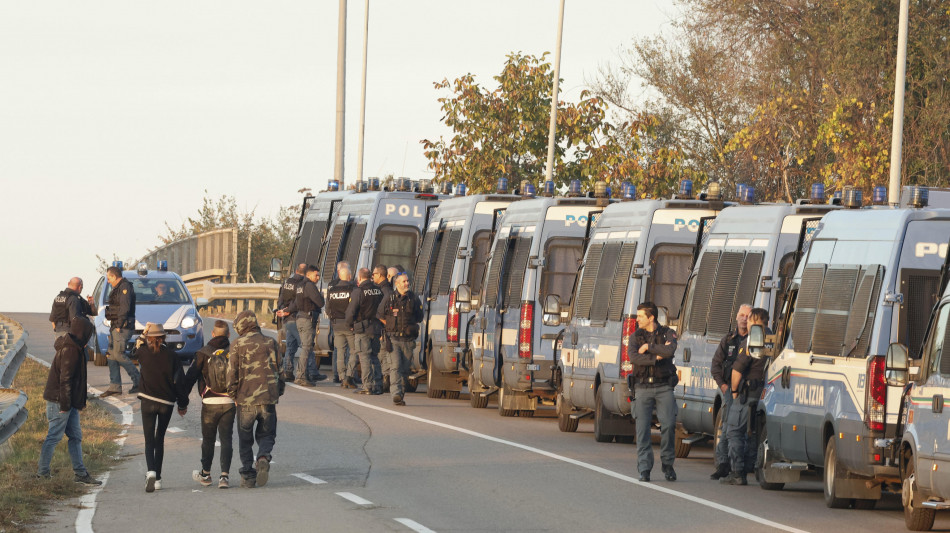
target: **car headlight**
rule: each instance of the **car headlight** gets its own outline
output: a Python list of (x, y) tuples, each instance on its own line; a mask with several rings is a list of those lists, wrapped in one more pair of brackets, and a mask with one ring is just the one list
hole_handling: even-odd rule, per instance
[(195, 326), (197, 322), (195, 318), (191, 316), (187, 316), (182, 320), (181, 324), (181, 328), (189, 329)]

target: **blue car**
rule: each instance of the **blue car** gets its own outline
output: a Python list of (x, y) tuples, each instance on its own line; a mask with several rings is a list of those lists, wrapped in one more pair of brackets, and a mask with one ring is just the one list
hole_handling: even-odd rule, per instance
[[(178, 353), (182, 363), (190, 363), (199, 349), (204, 345), (202, 320), (197, 310), (197, 306), (208, 304), (204, 298), (193, 300), (179, 274), (165, 270), (148, 270), (145, 264), (140, 264), (138, 270), (123, 270), (123, 277), (132, 283), (136, 295), (135, 331), (126, 348), (128, 353), (132, 351), (134, 344), (148, 322), (161, 323), (167, 333), (166, 342), (169, 347)], [(93, 298), (99, 312), (95, 318), (96, 333), (92, 341), (95, 365), (102, 366), (106, 364), (105, 355), (109, 347), (109, 322), (105, 317), (105, 310), (112, 288), (103, 275), (94, 289)]]

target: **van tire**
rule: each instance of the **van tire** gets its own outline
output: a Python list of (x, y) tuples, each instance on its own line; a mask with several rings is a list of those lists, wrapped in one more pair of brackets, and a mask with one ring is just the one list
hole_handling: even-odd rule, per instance
[(774, 491), (783, 489), (786, 483), (766, 482), (764, 472), (767, 467), (764, 463), (765, 457), (765, 445), (767, 438), (767, 432), (764, 422), (759, 429), (757, 439), (757, 452), (755, 472), (756, 479), (762, 489)]
[(572, 419), (570, 415), (574, 407), (568, 403), (561, 392), (557, 392), (555, 408), (558, 418), (558, 429), (562, 432), (576, 432), (579, 424), (579, 419)]
[(503, 408), (505, 395), (511, 395), (512, 393), (507, 387), (503, 379), (498, 391), (498, 412), (501, 417), (515, 417), (518, 413), (518, 409), (507, 409)]
[(718, 449), (720, 438), (721, 440), (721, 426), (724, 408), (720, 407), (716, 413), (713, 430), (713, 434), (712, 447), (714, 451)]
[(625, 435), (619, 435), (615, 437), (616, 443), (627, 444), (631, 444), (635, 443), (635, 436)]
[(609, 417), (610, 415), (604, 407), (599, 388), (595, 393), (594, 435), (594, 437), (596, 442), (612, 442), (615, 436), (604, 433), (602, 426)]
[(455, 400), (459, 399), (460, 395), (460, 391), (456, 390), (448, 390), (444, 391), (445, 396), (444, 396), (446, 399)]
[(837, 459), (836, 440), (834, 434), (827, 441), (824, 460), (823, 489), (825, 503), (828, 508), (845, 508), (849, 507), (852, 499), (835, 497), (836, 482), (840, 477), (842, 467)]
[(411, 377), (406, 380), (405, 389), (406, 393), (413, 393), (417, 391), (418, 385), (418, 378)]
[(678, 436), (675, 439), (675, 457), (679, 459), (687, 458), (691, 450), (691, 443), (684, 442), (682, 437)]
[(876, 506), (878, 500), (870, 499), (854, 499), (853, 505), (854, 509), (861, 510), (873, 510)]
[(433, 386), (433, 374), (434, 372), (430, 364), (427, 371), (427, 397), (432, 398), (442, 398), (445, 392), (444, 390), (438, 389)]
[(917, 531), (928, 531), (932, 529), (935, 518), (935, 510), (917, 507), (914, 504), (914, 496), (918, 489), (914, 472), (915, 466), (913, 456), (909, 456), (904, 470), (902, 488), (902, 499), (905, 523), (908, 530)]
[(481, 409), (486, 408), (489, 402), (488, 397), (483, 396), (480, 391), (480, 386), (476, 377), (472, 374), (470, 376), (468, 381), (469, 385), (470, 403), (471, 407)]

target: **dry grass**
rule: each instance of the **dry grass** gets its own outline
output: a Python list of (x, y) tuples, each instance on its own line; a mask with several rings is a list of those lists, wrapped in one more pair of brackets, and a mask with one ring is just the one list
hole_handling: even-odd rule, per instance
[[(57, 446), (51, 465), (53, 475), (51, 480), (31, 478), (37, 469), (41, 445), (47, 435), (48, 425), (45, 414), (46, 403), (42, 396), (48, 373), (48, 368), (28, 358), (18, 371), (14, 387), (26, 392), (29, 399), (27, 405), (29, 416), (18, 432), (8, 441), (12, 450), (0, 465), (0, 533), (7, 531), (24, 531), (44, 515), (53, 501), (77, 497), (87, 491), (86, 487), (75, 483), (65, 436)], [(115, 465), (118, 446), (114, 441), (121, 429), (114, 416), (97, 402), (89, 402), (81, 414), (83, 459), (86, 467), (94, 477)]]

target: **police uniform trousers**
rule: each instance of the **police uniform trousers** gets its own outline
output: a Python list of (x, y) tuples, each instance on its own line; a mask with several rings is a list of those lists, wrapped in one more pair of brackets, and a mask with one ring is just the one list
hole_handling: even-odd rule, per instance
[(357, 349), (355, 335), (351, 329), (346, 327), (344, 320), (334, 321), (333, 327), (335, 362), (335, 372), (341, 380), (348, 378), (356, 380)]
[[(387, 351), (385, 340), (381, 339), (380, 344), (380, 350), (379, 357), (381, 372), (381, 377), (386, 377), (392, 384), (392, 375), (394, 354), (395, 348), (391, 351)], [(384, 333), (383, 332), (382, 337), (388, 334)], [(394, 341), (390, 341), (390, 345), (394, 343)]]
[(361, 366), (362, 382), (362, 386), (364, 390), (371, 391), (381, 390), (382, 384), (376, 379), (381, 373), (378, 357), (380, 346), (379, 335), (376, 333), (375, 328), (370, 328), (368, 332), (355, 334), (355, 338), (359, 360)]
[(673, 390), (667, 382), (660, 384), (635, 384), (634, 412), (636, 419), (637, 451), (638, 461), (638, 473), (651, 472), (654, 462), (654, 456), (651, 440), (651, 430), (654, 408), (660, 425), (660, 455), (662, 466), (672, 466), (675, 458), (675, 423), (677, 410)]
[(405, 395), (405, 388), (406, 382), (410, 369), (410, 362), (416, 347), (416, 341), (392, 336), (391, 341), (393, 349), (390, 353), (391, 362), (390, 373), (390, 386), (393, 397)]
[(301, 345), (301, 340), (296, 322), (296, 318), (286, 317), (283, 322), (284, 327), (286, 347), (284, 357), (282, 371), (285, 373), (293, 373), (296, 365), (296, 355), (297, 351)]
[(729, 443), (728, 447), (731, 472), (739, 474), (746, 472), (754, 472), (757, 453), (758, 443), (748, 433), (748, 427), (751, 410), (756, 402), (747, 398), (744, 403), (741, 398), (732, 399), (727, 427)]
[(110, 382), (109, 391), (121, 392), (122, 388), (122, 384), (120, 368), (124, 368), (129, 375), (133, 387), (137, 387), (139, 382), (140, 374), (135, 365), (126, 353), (126, 347), (133, 334), (133, 329), (112, 329), (110, 332), (110, 347), (107, 354)]
[(720, 409), (721, 416), (719, 426), (715, 429), (720, 437), (714, 450), (715, 460), (715, 464), (717, 468), (721, 465), (730, 465), (729, 445), (730, 437), (728, 427), (728, 420), (730, 416), (730, 409), (733, 402), (731, 386), (722, 395), (722, 401)]
[(318, 371), (316, 367), (315, 355), (313, 349), (316, 331), (316, 321), (312, 319), (309, 315), (298, 316), (295, 321), (297, 329), (299, 334), (301, 351), (300, 357), (297, 362), (296, 379), (303, 379), (316, 378)]

